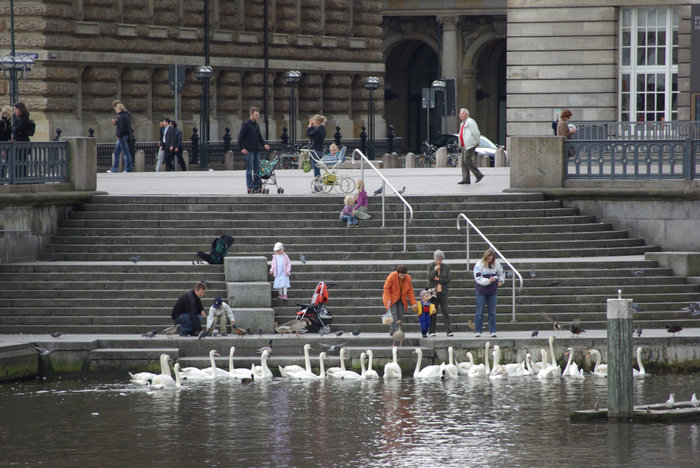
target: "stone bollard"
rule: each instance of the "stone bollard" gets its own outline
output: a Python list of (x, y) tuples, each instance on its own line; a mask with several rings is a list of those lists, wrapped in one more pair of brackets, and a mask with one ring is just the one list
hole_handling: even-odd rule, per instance
[(618, 291), (619, 298), (607, 300), (607, 344), (608, 372), (607, 376), (608, 419), (622, 419), (631, 418), (633, 414), (633, 369), (632, 328), (632, 299), (621, 299), (621, 291)]
[(382, 156), (382, 164), (383, 168), (387, 169), (392, 167), (392, 163), (390, 155), (388, 153), (384, 153)]
[(477, 167), (490, 167), (491, 161), (489, 157), (476, 153), (475, 152), (474, 158), (474, 162)]
[(135, 153), (133, 163), (135, 173), (136, 172), (144, 172), (145, 168), (145, 153), (144, 151), (139, 149)]
[(508, 167), (508, 163), (506, 155), (504, 150), (502, 147), (498, 147), (498, 148), (495, 153), (495, 167)]
[(225, 150), (224, 158), (225, 170), (233, 170), (234, 168), (234, 155), (232, 150), (227, 150), (226, 152)]
[(448, 153), (446, 148), (444, 147), (440, 147), (436, 152), (436, 166), (434, 167), (447, 167), (447, 159)]
[(411, 152), (408, 152), (405, 156), (405, 168), (415, 168), (415, 154)]
[(393, 151), (390, 155), (391, 167), (394, 168), (400, 168), (401, 166), (400, 167), (399, 161), (398, 154), (394, 152)]
[(189, 171), (190, 169), (189, 157), (189, 153), (187, 150), (183, 150), (182, 153), (182, 157), (185, 163), (186, 170)]

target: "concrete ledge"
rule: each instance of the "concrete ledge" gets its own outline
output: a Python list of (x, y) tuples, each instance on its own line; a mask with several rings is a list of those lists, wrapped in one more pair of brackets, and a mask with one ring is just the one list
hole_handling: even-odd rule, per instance
[(243, 307), (244, 308), (250, 307), (254, 308), (263, 307), (270, 307), (271, 303), (271, 284), (268, 282), (227, 282), (227, 292), (229, 305), (233, 308)]
[(696, 276), (700, 275), (700, 252), (650, 252), (645, 254), (645, 260), (656, 260), (661, 266), (672, 269), (675, 275), (680, 276)]
[(241, 257), (235, 257), (229, 256), (224, 259), (225, 278), (227, 282), (234, 282), (267, 281), (268, 265), (266, 257), (261, 256)]
[(511, 188), (559, 188), (563, 186), (565, 169), (564, 164), (564, 137), (511, 137), (509, 147)]
[(0, 352), (0, 382), (21, 379), (38, 375), (39, 371), (39, 358), (37, 352), (25, 345), (18, 345), (4, 348)]
[(274, 320), (274, 309), (270, 308), (234, 308), (233, 311), (237, 327), (244, 330), (249, 329), (256, 334), (262, 329), (263, 333), (274, 333), (274, 328), (273, 324)]
[(104, 348), (89, 351), (89, 367), (91, 371), (131, 371), (135, 370), (142, 371), (151, 371), (156, 373), (160, 373), (160, 355), (164, 353), (169, 354), (175, 362), (179, 356), (179, 348), (124, 348), (120, 349), (110, 348)]

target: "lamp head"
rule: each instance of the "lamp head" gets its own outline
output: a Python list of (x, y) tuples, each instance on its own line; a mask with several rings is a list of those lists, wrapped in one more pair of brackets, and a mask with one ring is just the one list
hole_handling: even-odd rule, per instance
[(284, 75), (285, 82), (289, 85), (295, 85), (299, 83), (301, 79), (301, 72), (297, 70), (288, 70)]
[(441, 92), (445, 90), (446, 86), (446, 85), (445, 81), (441, 80), (436, 80), (432, 82), (431, 87), (437, 92)]
[(374, 76), (370, 76), (365, 79), (364, 83), (363, 83), (365, 88), (371, 91), (376, 90), (379, 86), (379, 79)]
[(207, 65), (203, 65), (198, 67), (195, 70), (195, 77), (199, 80), (203, 81), (209, 79), (213, 74), (213, 68)]

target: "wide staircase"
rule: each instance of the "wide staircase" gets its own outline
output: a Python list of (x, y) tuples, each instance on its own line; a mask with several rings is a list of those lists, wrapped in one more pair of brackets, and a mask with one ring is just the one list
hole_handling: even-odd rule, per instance
[[(449, 304), (451, 317), (458, 331), (468, 331), (466, 324), (474, 315), (473, 275), (465, 266), (465, 230), (456, 230), (458, 213), (467, 215), (523, 274), (525, 286), (516, 292), (516, 322), (511, 322), (510, 278), (499, 294), (498, 315), (499, 331), (552, 328), (551, 320), (567, 324), (579, 319), (584, 328), (605, 328), (606, 299), (616, 296), (619, 288), (642, 309), (635, 313), (635, 323), (658, 328), (671, 324), (690, 325), (691, 317), (680, 309), (699, 299), (700, 287), (643, 258), (643, 253), (659, 249), (612, 226), (537, 194), (500, 194), (491, 196), (451, 197), (408, 197), (416, 216), (408, 226), (407, 251), (403, 252), (403, 205), (394, 198), (387, 198), (386, 227), (382, 228), (379, 198), (370, 199), (371, 220), (362, 221), (359, 229), (348, 229), (338, 220), (342, 197), (288, 197), (266, 196), (219, 197), (129, 197), (97, 196), (89, 203), (76, 207), (60, 227), (38, 262), (0, 265), (0, 333), (141, 333), (170, 325), (170, 310), (177, 297), (203, 278), (211, 285), (203, 302), (207, 308), (214, 297), (226, 295), (223, 265), (192, 264), (197, 250), (208, 250), (212, 239), (225, 232), (237, 239), (228, 255), (263, 255), (270, 258), (275, 241), (283, 242), (293, 264), (288, 302), (271, 299), (278, 323), (290, 320), (298, 309), (294, 303), (308, 301), (318, 281), (335, 282), (327, 309), (334, 315), (333, 330), (384, 332), (388, 329), (380, 323), (383, 279), (400, 263), (407, 263), (416, 290), (426, 286), (427, 267), (436, 248), (443, 250), (452, 269)], [(472, 263), (488, 246), (472, 230), (470, 237)], [(417, 319), (410, 313), (404, 328), (411, 333), (418, 330)]]

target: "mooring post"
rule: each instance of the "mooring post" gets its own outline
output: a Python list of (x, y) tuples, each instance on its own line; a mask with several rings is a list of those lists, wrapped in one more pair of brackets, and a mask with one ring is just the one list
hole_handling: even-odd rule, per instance
[(607, 300), (607, 340), (608, 374), (608, 419), (614, 419), (631, 418), (633, 413), (633, 377), (632, 318), (632, 299), (622, 299), (620, 291), (617, 298)]

